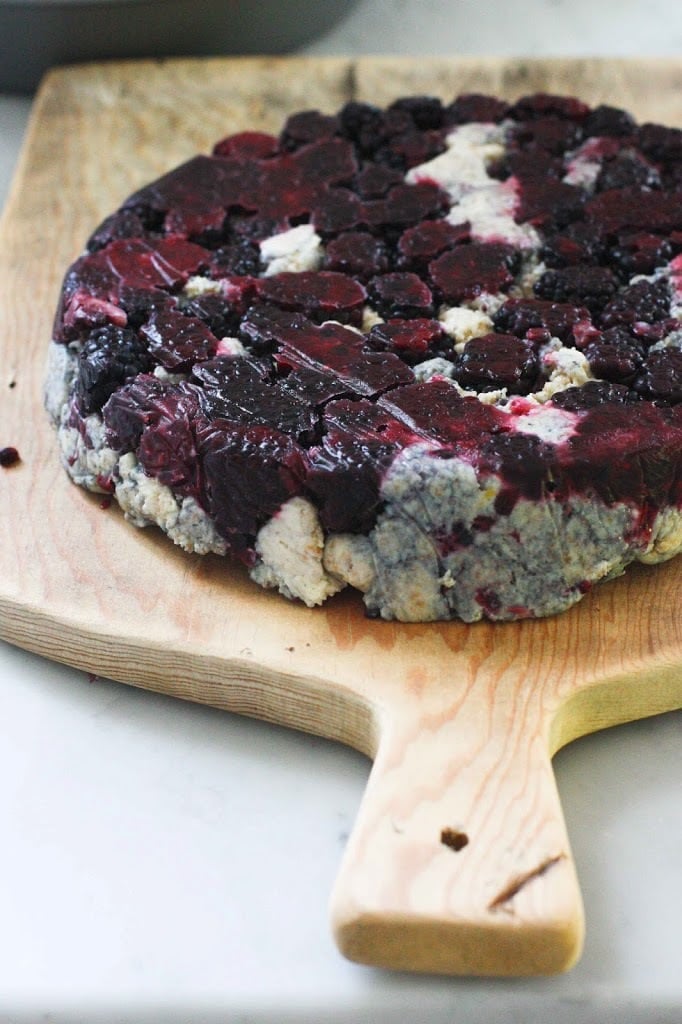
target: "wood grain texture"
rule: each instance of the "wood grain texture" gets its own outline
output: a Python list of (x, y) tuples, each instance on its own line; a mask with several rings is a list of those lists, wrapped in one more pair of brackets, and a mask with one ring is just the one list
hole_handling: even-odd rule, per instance
[(593, 730), (682, 706), (682, 558), (657, 568), (636, 567), (620, 580), (599, 587), (574, 609), (556, 618), (522, 623), (407, 625), (366, 620), (358, 597), (343, 593), (322, 610), (307, 610), (257, 588), (235, 567), (218, 558), (185, 555), (158, 532), (134, 530), (118, 512), (67, 483), (41, 403), (45, 353), (62, 273), (94, 226), (134, 189), (232, 131), (248, 127), (276, 130), (288, 112), (308, 106), (333, 111), (351, 96), (382, 101), (404, 93), (485, 90), (511, 97), (534, 89), (579, 93), (590, 102), (619, 102), (642, 118), (682, 125), (682, 70), (677, 62), (524, 61), (366, 58), (177, 61), (85, 66), (51, 73), (37, 98), (23, 155), (0, 230), (0, 444), (19, 448), (22, 464), (0, 474), (0, 636), (14, 644), (100, 675), (341, 740), (375, 758), (369, 785), (332, 897), (332, 922), (339, 946), (349, 958), (394, 968), (472, 974), (545, 974), (567, 969), (579, 955), (584, 927), (580, 894), (551, 767), (551, 755), (568, 741)]

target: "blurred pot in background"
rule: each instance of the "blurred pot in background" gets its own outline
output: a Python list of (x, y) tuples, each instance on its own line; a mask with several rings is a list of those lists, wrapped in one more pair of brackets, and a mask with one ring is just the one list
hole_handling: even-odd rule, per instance
[(46, 71), (52, 65), (92, 60), (159, 56), (261, 54), (283, 53), (307, 42), (331, 28), (358, 0), (0, 0), (0, 91), (31, 91)]

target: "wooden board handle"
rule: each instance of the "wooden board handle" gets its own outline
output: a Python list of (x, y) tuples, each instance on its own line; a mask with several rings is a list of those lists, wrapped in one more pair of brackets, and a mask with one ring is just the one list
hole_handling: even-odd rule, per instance
[(551, 764), (548, 721), (539, 694), (520, 702), (497, 694), (492, 705), (481, 702), (472, 686), (464, 699), (442, 694), (425, 708), (423, 700), (413, 701), (379, 725), (379, 746), (360, 811), (332, 896), (332, 923), (339, 948), (350, 959), (383, 967), (453, 974), (516, 975), (555, 974), (571, 967), (581, 952), (583, 933), (582, 902)]

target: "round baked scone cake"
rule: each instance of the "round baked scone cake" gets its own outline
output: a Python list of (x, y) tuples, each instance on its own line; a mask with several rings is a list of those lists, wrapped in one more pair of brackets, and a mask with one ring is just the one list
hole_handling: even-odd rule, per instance
[(347, 585), (362, 591), (368, 615), (403, 621), (509, 619), (548, 615), (570, 607), (596, 583), (620, 574), (631, 561), (662, 562), (682, 549), (682, 130), (637, 122), (620, 108), (588, 106), (574, 98), (535, 94), (509, 104), (488, 96), (463, 94), (448, 105), (432, 97), (403, 97), (386, 109), (351, 101), (334, 116), (309, 110), (290, 116), (278, 137), (251, 131), (231, 136), (133, 195), (99, 226), (65, 277), (51, 343), (46, 405), (57, 426), (64, 465), (77, 485), (114, 495), (131, 524), (158, 526), (187, 552), (229, 554), (245, 564), (254, 582), (315, 607)]

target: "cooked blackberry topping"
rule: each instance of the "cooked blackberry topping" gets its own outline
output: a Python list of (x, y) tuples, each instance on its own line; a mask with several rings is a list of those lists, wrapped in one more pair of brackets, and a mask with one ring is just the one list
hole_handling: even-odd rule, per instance
[(622, 327), (615, 327), (603, 332), (599, 339), (591, 342), (585, 347), (584, 352), (594, 376), (616, 383), (631, 384), (643, 364), (645, 349), (641, 341)]
[(390, 105), (389, 110), (397, 110), (409, 114), (417, 129), (424, 131), (441, 128), (443, 123), (444, 111), (442, 102), (439, 98), (430, 96), (410, 96), (399, 98)]
[(295, 113), (287, 119), (280, 135), (279, 142), (280, 147), (283, 151), (292, 152), (304, 145), (314, 142), (331, 138), (340, 131), (339, 120), (334, 116), (323, 115), (318, 109)]
[[(385, 109), (353, 101), (335, 115), (307, 109), (289, 117), (279, 136), (242, 131), (136, 193), (92, 234), (88, 252), (66, 274), (54, 337), (80, 352), (64, 442), (69, 446), (85, 417), (101, 409), (107, 446), (135, 454), (144, 473), (198, 503), (199, 543), (220, 550), (216, 529), (232, 552), (274, 582), (257, 534), (293, 495), (313, 503), (325, 531), (365, 534), (383, 510), (377, 545), (391, 538), (398, 492), (428, 509), (442, 478), (448, 486), (468, 471), (496, 474), (501, 485), (494, 512), (425, 533), (437, 557), (457, 559), (495, 530), (514, 547), (521, 532), (505, 521), (522, 497), (549, 503), (564, 522), (576, 497), (591, 513), (600, 503), (635, 502), (649, 525), (674, 492), (682, 408), (682, 351), (659, 343), (681, 325), (671, 312), (678, 253), (682, 252), (682, 133), (651, 124), (640, 127), (620, 109), (538, 92), (512, 105), (478, 93), (461, 96), (448, 105), (431, 96), (402, 97)], [(261, 242), (305, 224), (322, 236), (319, 249), (311, 231), (299, 233), (321, 269), (274, 273), (261, 259)], [(461, 141), (466, 164), (470, 136), (451, 129), (472, 122), (503, 125), (493, 133), (503, 154), (487, 172), (495, 187), (486, 190), (477, 148), (459, 183), (458, 146)], [(544, 406), (522, 397), (545, 385), (544, 357), (560, 374), (584, 358), (596, 380), (558, 392)], [(527, 615), (533, 603), (523, 591), (517, 605), (485, 580), (473, 587), (470, 603), (494, 617)], [(399, 550), (393, 567), (376, 547), (377, 576), (367, 600), (410, 565)], [(443, 152), (447, 138), (455, 151), (415, 184), (404, 173)], [(442, 578), (435, 594), (447, 613), (461, 598)], [(469, 223), (452, 223), (462, 191), (471, 210)], [(534, 426), (559, 429), (553, 446), (530, 432)], [(133, 503), (143, 500), (134, 472), (126, 483)], [(364, 334), (368, 305), (384, 319)], [(80, 440), (73, 452), (75, 479), (83, 464)], [(542, 563), (529, 544), (529, 575)], [(289, 530), (292, 520), (282, 517), (272, 530)], [(498, 402), (490, 391), (507, 392), (514, 400)], [(551, 406), (576, 416), (552, 415)]]
[(508, 103), (495, 97), (477, 93), (461, 94), (444, 109), (444, 120), (446, 124), (451, 125), (468, 123), (473, 121), (499, 123), (508, 115), (510, 107)]
[(661, 184), (661, 179), (658, 170), (636, 152), (631, 150), (623, 150), (615, 158), (605, 161), (597, 178), (595, 186), (597, 192), (628, 187), (659, 188)]
[(585, 306), (593, 313), (600, 311), (609, 301), (617, 290), (618, 281), (608, 268), (578, 264), (558, 269), (551, 269), (542, 274), (534, 286), (534, 292), (540, 298), (562, 303), (580, 303)]
[(626, 111), (616, 107), (602, 104), (594, 108), (587, 116), (583, 124), (585, 137), (598, 136), (612, 136), (619, 137), (632, 135), (636, 127), (636, 123), (633, 117)]
[(408, 272), (396, 272), (373, 277), (368, 286), (368, 294), (370, 303), (383, 318), (392, 318), (429, 317), (433, 312), (433, 297), (428, 287), (416, 274)]
[(510, 333), (520, 338), (525, 337), (529, 330), (536, 328), (546, 328), (550, 335), (556, 337), (565, 342), (572, 341), (573, 332), (577, 325), (589, 322), (590, 314), (586, 307), (537, 299), (509, 299), (502, 305), (492, 319), (497, 331)]
[(90, 333), (79, 355), (75, 391), (81, 412), (86, 415), (99, 411), (110, 396), (125, 382), (151, 368), (152, 360), (147, 350), (134, 331), (109, 325), (95, 329)]
[(454, 378), (465, 388), (483, 392), (505, 387), (510, 393), (526, 394), (531, 391), (538, 374), (538, 360), (532, 345), (512, 335), (498, 334), (491, 333), (471, 340), (467, 343), (461, 356), (455, 364)]
[(514, 271), (518, 265), (519, 254), (511, 247), (502, 243), (474, 243), (462, 245), (445, 252), (429, 265), (429, 273), (434, 286), (445, 301), (454, 304), (477, 297), (483, 293), (494, 294), (505, 291), (514, 283)]
[(370, 331), (367, 337), (367, 346), (375, 351), (385, 351), (394, 353), (410, 365), (415, 365), (430, 358), (452, 352), (452, 342), (443, 330), (439, 322), (429, 319), (416, 318), (408, 320), (396, 319), (375, 325)]
[(645, 398), (667, 404), (676, 404), (682, 401), (682, 350), (672, 347), (649, 352), (644, 362), (641, 373), (633, 384), (634, 389)]
[(640, 280), (619, 292), (603, 310), (600, 320), (602, 327), (607, 328), (619, 325), (631, 325), (639, 322), (650, 324), (667, 319), (670, 315), (670, 292), (668, 282), (662, 279), (657, 281)]
[(330, 241), (326, 247), (324, 261), (324, 269), (339, 272), (358, 278), (365, 283), (373, 276), (384, 273), (390, 269), (390, 261), (388, 248), (382, 240), (366, 232), (350, 231), (342, 233)]

